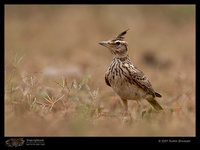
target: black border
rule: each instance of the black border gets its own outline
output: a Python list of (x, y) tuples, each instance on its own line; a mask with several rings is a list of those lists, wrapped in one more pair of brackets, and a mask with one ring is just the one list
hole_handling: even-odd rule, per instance
[[(94, 144), (99, 148), (105, 148), (105, 145), (109, 145), (113, 148), (116, 147), (120, 148), (121, 146), (123, 149), (127, 146), (131, 146), (134, 150), (134, 145), (147, 146), (144, 144), (159, 144), (164, 145), (168, 144), (172, 145), (177, 144), (181, 144), (186, 145), (191, 144), (195, 144), (195, 145), (200, 143), (199, 136), (199, 120), (198, 122), (199, 114), (199, 109), (198, 111), (199, 103), (197, 97), (196, 99), (196, 137), (113, 137), (58, 137), (23, 137), (24, 140), (31, 139), (39, 139), (44, 140), (45, 146), (34, 146), (32, 148), (46, 147), (50, 147), (55, 146), (59, 148), (64, 147), (68, 148), (68, 146), (73, 146), (73, 148), (85, 146), (90, 147)], [(57, 0), (53, 1), (49, 0), (33, 0), (29, 1), (17, 0), (5, 0), (1, 6), (0, 4), (0, 10), (2, 15), (1, 19), (2, 23), (2, 35), (2, 39), (4, 39), (4, 30), (5, 26), (4, 21), (4, 17), (5, 5), (14, 4), (196, 4), (196, 39), (198, 39), (198, 19), (197, 15), (198, 11), (198, 7), (197, 0), (164, 0), (160, 1), (152, 0), (146, 0), (124, 1), (124, 0), (119, 2), (113, 3), (113, 1), (108, 0), (103, 2), (96, 0), (97, 1), (88, 0), (84, 2), (80, 2), (79, 0), (73, 0), (69, 1), (61, 0)], [(4, 148), (6, 147), (5, 141), (11, 138), (16, 138), (14, 137), (5, 137), (4, 132), (4, 102), (2, 98), (1, 103), (2, 109), (2, 119), (3, 125), (2, 136), (4, 139), (0, 141), (3, 142)], [(198, 79), (197, 70), (198, 60), (196, 56), (196, 84)], [(188, 140), (191, 142), (172, 142), (175, 140)], [(196, 54), (197, 56), (199, 46), (198, 45), (198, 40), (196, 40)], [(1, 67), (5, 69), (4, 61), (4, 57), (3, 57)], [(2, 50), (4, 50), (4, 40), (2, 40)], [(4, 88), (3, 86), (2, 96), (4, 99)], [(197, 87), (196, 85), (196, 97), (198, 96)], [(23, 145), (26, 147), (32, 147), (32, 146)], [(4, 77), (2, 82), (4, 83)], [(4, 53), (1, 55), (4, 56)], [(5, 74), (5, 72), (1, 74)]]
[[(1, 36), (2, 40), (1, 41), (2, 48), (1, 52), (2, 52), (1, 56), (3, 56), (3, 58), (1, 60), (0, 67), (2, 68), (1, 72), (2, 71), (1, 73), (3, 76), (1, 76), (2, 83), (4, 83), (5, 79), (4, 81), (4, 73), (5, 67), (4, 62), (4, 6), (2, 5), (0, 5), (1, 18), (0, 18), (2, 23), (1, 24), (1, 34), (2, 32)], [(2, 118), (1, 122), (2, 120), (1, 128), (2, 126), (1, 136), (4, 137), (4, 86), (2, 86), (2, 92), (0, 93), (2, 98), (1, 103), (1, 108), (2, 112), (1, 113), (2, 115), (1, 119)], [(2, 143), (4, 142), (3, 140)]]
[(31, 0), (27, 1), (19, 0), (4, 0), (5, 3), (3, 4), (194, 4), (199, 0), (127, 0), (119, 1), (121, 0), (116, 1), (112, 0), (84, 0), (86, 1), (82, 0), (83, 1), (79, 0)]

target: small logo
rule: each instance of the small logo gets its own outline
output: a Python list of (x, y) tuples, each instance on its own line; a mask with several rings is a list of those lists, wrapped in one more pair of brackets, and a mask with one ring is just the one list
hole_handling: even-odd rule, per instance
[(5, 143), (7, 147), (18, 147), (23, 145), (25, 141), (25, 140), (22, 139), (24, 138), (13, 138), (6, 140), (6, 142)]

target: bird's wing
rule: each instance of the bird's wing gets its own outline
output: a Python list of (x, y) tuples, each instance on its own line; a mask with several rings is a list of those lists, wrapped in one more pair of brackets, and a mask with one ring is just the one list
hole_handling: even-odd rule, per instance
[(154, 97), (156, 96), (156, 93), (152, 87), (152, 86), (148, 79), (144, 74), (144, 73), (137, 68), (131, 64), (125, 63), (123, 66), (123, 67), (125, 70), (125, 75), (128, 80), (131, 84), (135, 84), (142, 88), (145, 91), (150, 94)]

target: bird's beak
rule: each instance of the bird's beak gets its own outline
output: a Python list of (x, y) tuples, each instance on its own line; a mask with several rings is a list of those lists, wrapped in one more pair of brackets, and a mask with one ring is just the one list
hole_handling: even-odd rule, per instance
[(100, 41), (99, 44), (103, 46), (107, 47), (108, 42), (106, 41)]

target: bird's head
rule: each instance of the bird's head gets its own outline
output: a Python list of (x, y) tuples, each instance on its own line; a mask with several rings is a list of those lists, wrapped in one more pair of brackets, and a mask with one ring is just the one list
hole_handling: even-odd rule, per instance
[(124, 57), (128, 55), (128, 44), (125, 40), (124, 42), (124, 36), (127, 32), (130, 29), (128, 29), (126, 30), (121, 33), (116, 37), (110, 40), (104, 41), (100, 41), (99, 44), (108, 48), (114, 56), (115, 57)]

